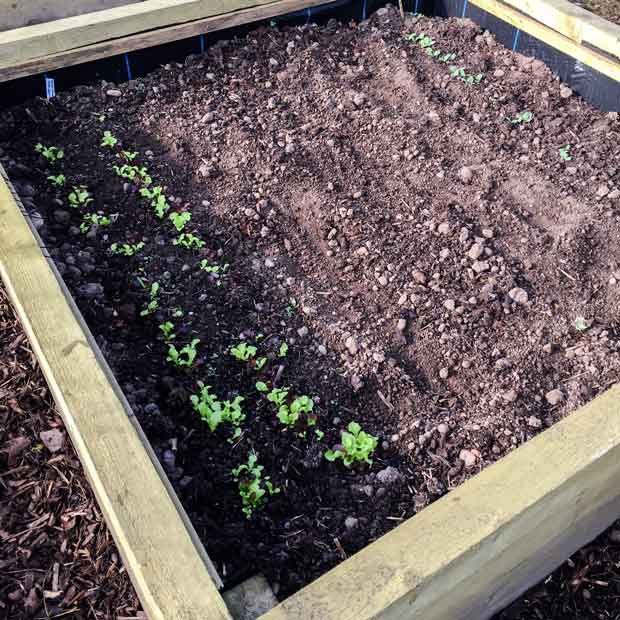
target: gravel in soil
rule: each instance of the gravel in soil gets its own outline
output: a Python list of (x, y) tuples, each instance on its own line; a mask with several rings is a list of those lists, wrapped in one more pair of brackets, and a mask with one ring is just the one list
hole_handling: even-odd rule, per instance
[(620, 0), (571, 0), (573, 3), (613, 22), (620, 25)]
[(0, 285), (0, 620), (46, 618), (132, 620), (144, 619), (138, 600), (96, 503), (79, 461), (58, 415), (33, 353), (2, 287)]
[[(241, 39), (219, 42), (206, 52), (127, 84), (82, 86), (48, 101), (36, 100), (1, 114), (0, 142), (6, 167), (227, 585), (260, 570), (282, 599), (612, 385), (619, 377), (620, 224), (619, 115), (598, 113), (559, 82), (540, 61), (509, 52), (469, 20), (406, 17), (404, 25), (397, 11), (386, 7), (365, 23), (286, 28), (262, 27)], [(113, 174), (121, 147), (138, 155), (175, 210), (193, 215), (188, 227), (207, 243), (193, 252), (172, 244), (177, 235), (169, 221), (157, 219), (132, 184)], [(312, 397), (323, 439), (288, 430), (277, 420), (275, 407), (254, 390), (257, 379)], [(200, 379), (221, 399), (244, 397), (242, 434), (230, 444), (227, 426), (212, 433), (188, 402)], [(246, 520), (232, 472), (253, 450), (280, 492)], [(347, 469), (322, 457), (352, 419), (380, 439), (372, 466)], [(62, 170), (71, 185), (86, 184), (95, 201), (84, 210), (116, 215), (111, 224), (80, 233), (82, 213), (67, 204), (68, 188), (55, 189), (45, 178)], [(180, 371), (169, 364), (158, 324), (173, 322), (178, 346), (200, 339), (194, 367)], [(229, 347), (245, 340), (269, 360), (262, 370), (232, 358)], [(32, 149), (37, 141), (65, 148), (65, 159), (50, 166)], [(145, 243), (137, 256), (111, 255), (111, 243)], [(151, 283), (159, 282), (158, 306), (152, 315), (141, 316)], [(113, 148), (100, 146), (104, 129), (120, 139)], [(221, 267), (219, 274), (202, 271), (200, 261)], [(432, 42), (404, 38), (411, 32), (428, 35)]]

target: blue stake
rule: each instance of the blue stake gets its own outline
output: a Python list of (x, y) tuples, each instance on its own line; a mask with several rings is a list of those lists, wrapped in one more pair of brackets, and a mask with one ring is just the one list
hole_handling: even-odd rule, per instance
[(514, 52), (515, 50), (516, 52), (519, 41), (520, 35), (520, 30), (518, 29), (516, 29), (515, 35), (514, 37), (513, 44), (512, 48)]
[(130, 63), (128, 54), (126, 52), (124, 55), (124, 62), (128, 81), (132, 81), (132, 75)]
[(466, 15), (466, 13), (468, 6), (468, 0), (464, 0), (462, 15), (463, 19)]

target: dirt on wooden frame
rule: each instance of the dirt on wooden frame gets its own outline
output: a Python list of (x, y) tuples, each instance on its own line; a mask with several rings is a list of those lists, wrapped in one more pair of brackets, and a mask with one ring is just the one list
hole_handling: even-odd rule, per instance
[[(616, 382), (619, 376), (620, 226), (619, 115), (599, 113), (560, 83), (542, 62), (511, 53), (469, 20), (406, 17), (387, 7), (362, 24), (262, 28), (130, 83), (84, 86), (1, 113), (0, 132), (4, 164), (162, 462), (220, 574), (229, 586), (258, 571), (265, 573), (280, 599), (295, 591)], [(207, 243), (193, 252), (173, 243), (179, 236), (168, 219), (159, 220), (138, 191), (139, 183), (117, 177), (112, 165), (146, 165), (154, 186), (162, 186), (172, 210), (192, 212), (187, 228)], [(287, 429), (276, 416), (277, 407), (254, 388), (257, 380), (312, 398), (322, 440), (309, 428)], [(212, 432), (189, 403), (202, 380), (220, 400), (244, 397), (242, 435), (232, 440), (229, 424)], [(279, 491), (247, 520), (232, 472), (254, 452)], [(352, 420), (379, 439), (372, 464), (348, 468), (323, 458)], [(159, 324), (173, 322), (177, 348), (199, 338), (192, 369), (171, 366)], [(244, 340), (269, 360), (261, 370), (230, 355), (230, 348)], [(75, 209), (67, 201), (72, 187), (86, 185), (94, 202)], [(50, 165), (34, 148), (36, 143), (64, 148), (64, 159)], [(113, 216), (111, 224), (79, 232), (85, 213)], [(109, 251), (112, 243), (146, 244), (134, 257), (118, 256)], [(155, 311), (142, 317), (154, 282), (160, 284)], [(56, 188), (46, 177), (63, 173), (66, 185)], [(119, 140), (115, 146), (101, 146), (104, 130)]]

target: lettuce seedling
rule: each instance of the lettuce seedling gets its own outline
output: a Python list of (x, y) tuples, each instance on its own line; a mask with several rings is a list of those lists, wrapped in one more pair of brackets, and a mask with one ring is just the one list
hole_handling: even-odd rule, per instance
[(214, 275), (217, 276), (222, 269), (219, 265), (211, 265), (207, 259), (202, 259), (199, 264), (201, 270)]
[(154, 210), (156, 215), (159, 219), (163, 219), (165, 215), (170, 208), (166, 197), (163, 193), (163, 189), (161, 186), (157, 186), (150, 189), (145, 187), (140, 189), (140, 194), (141, 196), (150, 200), (150, 205)]
[(574, 322), (575, 329), (579, 332), (583, 332), (587, 330), (590, 326), (592, 321), (588, 322), (585, 318), (580, 316), (581, 317), (576, 317), (576, 318)]
[(341, 459), (346, 467), (351, 467), (353, 464), (363, 462), (372, 464), (372, 460), (370, 456), (376, 448), (378, 443), (378, 439), (362, 430), (360, 424), (356, 422), (352, 422), (348, 424), (347, 431), (342, 431), (341, 436), (341, 445), (333, 447), (336, 449), (328, 450), (324, 453), (325, 459), (331, 462)]
[(278, 354), (279, 358), (283, 358), (287, 356), (289, 348), (287, 343), (283, 342), (280, 346)]
[(112, 148), (118, 143), (118, 139), (108, 130), (104, 131), (102, 141), (100, 147), (108, 147)]
[(190, 221), (192, 217), (191, 213), (187, 212), (172, 212), (169, 216), (169, 218), (178, 232), (182, 232), (185, 227), (186, 223)]
[(69, 193), (68, 198), (69, 203), (73, 208), (77, 208), (81, 206), (85, 206), (94, 200), (91, 195), (85, 186), (81, 185), (82, 186), (74, 186), (72, 191)]
[(193, 339), (190, 344), (184, 346), (179, 352), (174, 345), (170, 344), (169, 343), (167, 361), (178, 367), (192, 367), (193, 364), (197, 355), (197, 345), (201, 341), (198, 339)]
[(187, 249), (199, 249), (205, 246), (205, 242), (198, 237), (190, 233), (181, 233), (178, 238), (173, 241), (173, 245), (180, 245)]
[(151, 284), (149, 292), (149, 301), (144, 309), (140, 312), (140, 316), (148, 316), (154, 313), (159, 308), (158, 298), (160, 287), (159, 282), (155, 282)]
[(64, 150), (54, 146), (47, 147), (40, 143), (35, 144), (35, 151), (39, 153), (50, 163), (54, 163), (64, 157)]
[(485, 76), (481, 73), (475, 75), (467, 74), (463, 67), (450, 66), (449, 68), (452, 77), (455, 77), (459, 79), (469, 85), (479, 84)]
[(131, 161), (135, 160), (139, 153), (136, 151), (130, 151), (122, 150), (120, 156), (124, 157), (127, 161)]
[(119, 177), (124, 178), (132, 182), (137, 183), (138, 181), (145, 186), (152, 184), (152, 179), (146, 167), (140, 167), (128, 164), (124, 164), (120, 166), (116, 165), (111, 166)]
[(264, 467), (258, 464), (258, 459), (255, 453), (250, 453), (247, 464), (243, 464), (232, 470), (233, 477), (238, 484), (239, 493), (242, 499), (243, 506), (242, 510), (248, 519), (251, 518), (253, 512), (258, 509), (263, 507), (268, 496), (280, 493), (280, 488), (273, 487), (269, 476), (263, 478), (262, 474)]
[(83, 215), (83, 220), (79, 228), (80, 232), (86, 234), (94, 224), (101, 227), (110, 225), (111, 221), (112, 221), (110, 217), (103, 215), (87, 213)]
[(129, 257), (133, 256), (140, 252), (144, 248), (145, 244), (144, 242), (139, 242), (135, 244), (122, 243), (124, 244), (114, 243), (110, 246), (110, 250), (112, 254), (121, 255)]
[(313, 414), (314, 402), (310, 397), (304, 395), (291, 399), (290, 393), (290, 388), (273, 388), (270, 392), (267, 385), (263, 382), (256, 382), (256, 389), (260, 392), (268, 392), (267, 399), (278, 407), (277, 418), (284, 425), (297, 430), (300, 437), (306, 437), (306, 431), (310, 428), (314, 428), (315, 433), (320, 440), (323, 436), (323, 432), (316, 428), (317, 416)]
[(257, 352), (257, 348), (244, 342), (242, 342), (236, 346), (232, 347), (230, 351), (231, 355), (236, 359), (240, 361), (247, 361), (255, 357)]
[(245, 420), (245, 415), (242, 411), (240, 406), (244, 399), (241, 395), (236, 397), (231, 401), (219, 401), (215, 395), (210, 393), (211, 386), (206, 386), (201, 382), (197, 382), (201, 390), (198, 394), (191, 395), (190, 400), (195, 410), (208, 425), (211, 431), (215, 432), (218, 426), (224, 422), (230, 423), (234, 429), (231, 441), (237, 438), (241, 435), (241, 425)]
[(52, 175), (47, 177), (47, 181), (48, 179), (54, 186), (59, 187), (63, 187), (66, 181), (66, 178), (64, 174), (59, 174), (57, 175)]
[(528, 123), (533, 120), (533, 113), (529, 111), (525, 111), (518, 114), (514, 119), (506, 118), (512, 124), (517, 124)]
[(158, 326), (161, 331), (162, 331), (165, 342), (169, 342), (177, 337), (173, 332), (174, 328), (174, 324), (168, 321)]
[(560, 157), (563, 161), (570, 161), (572, 160), (572, 156), (570, 154), (571, 145), (569, 144), (568, 144), (563, 147), (559, 149), (559, 153)]

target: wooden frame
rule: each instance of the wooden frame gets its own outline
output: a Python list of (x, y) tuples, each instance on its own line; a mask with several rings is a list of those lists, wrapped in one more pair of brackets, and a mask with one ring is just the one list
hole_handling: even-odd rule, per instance
[[(614, 388), (502, 459), (262, 616), (261, 620), (449, 620), (490, 617), (620, 516), (620, 385)], [(217, 589), (221, 583), (115, 381), (51, 261), (44, 256), (38, 236), (28, 224), (17, 197), (0, 174), (0, 273), (27, 333), (137, 591), (150, 620), (230, 620), (230, 615)], [(223, 9), (225, 0), (212, 2), (205, 17), (205, 2), (197, 0), (147, 0), (118, 31), (99, 27), (95, 38), (70, 21), (68, 31), (76, 35), (58, 48), (63, 25), (56, 23), (53, 44), (43, 49), (42, 29), (0, 39), (1, 49), (20, 52), (0, 65), (0, 81), (161, 43), (321, 4), (324, 0), (226, 0), (226, 7), (237, 7), (232, 13), (212, 14)], [(616, 30), (567, 7), (564, 0), (468, 0), (472, 4), (620, 82)], [(136, 16), (152, 9), (150, 30), (136, 31)], [(601, 52), (586, 47), (596, 32), (608, 33), (597, 41)], [(170, 5), (182, 5), (182, 11), (170, 22)], [(22, 50), (14, 47), (16, 41), (31, 41)]]

